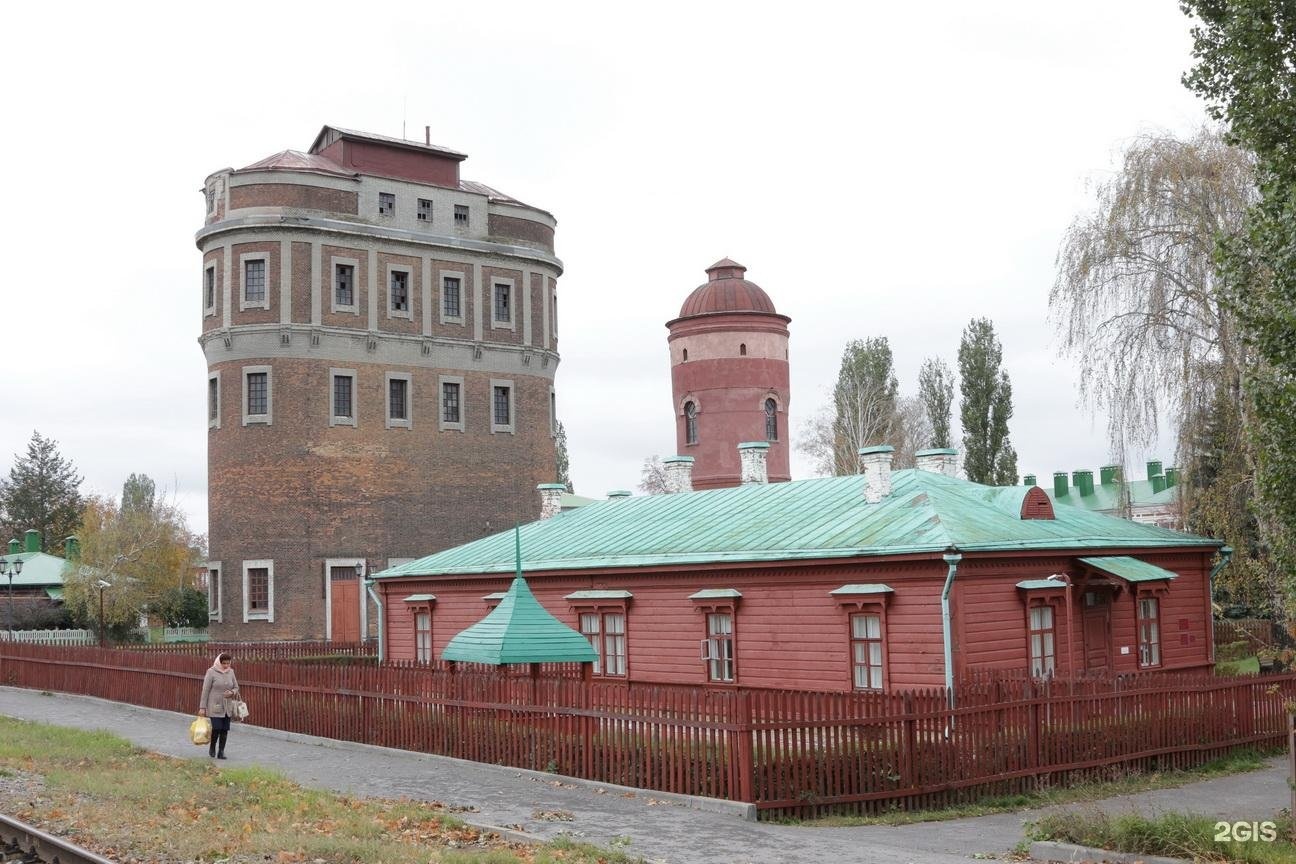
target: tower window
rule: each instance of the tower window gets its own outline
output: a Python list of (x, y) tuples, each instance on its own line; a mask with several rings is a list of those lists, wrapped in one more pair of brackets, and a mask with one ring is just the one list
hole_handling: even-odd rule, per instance
[(455, 227), (467, 227), (469, 223), (469, 207), (466, 205), (454, 205), (454, 212), (453, 216)]
[(447, 319), (462, 319), (461, 302), (460, 279), (446, 276), (443, 280), (443, 317)]
[(494, 284), (494, 313), (493, 320), (497, 323), (510, 323), (512, 319), (511, 304), (511, 286), (506, 284)]
[(244, 282), (244, 298), (247, 303), (264, 303), (266, 299), (266, 261), (262, 259), (254, 259), (245, 261)]
[(747, 347), (745, 343), (740, 343), (740, 356), (747, 356)]
[(771, 398), (766, 400), (764, 405), (765, 417), (765, 428), (766, 440), (772, 442), (778, 441), (777, 413), (777, 405), (774, 399)]
[(683, 354), (682, 358), (684, 362), (688, 362), (688, 350), (685, 348), (682, 353)]
[(355, 305), (354, 292), (354, 266), (339, 264), (335, 268), (335, 306), (341, 306), (350, 307)]
[(691, 401), (686, 403), (684, 408), (686, 433), (686, 444), (698, 444), (698, 434), (695, 403)]
[(419, 198), (417, 204), (417, 212), (416, 217), (418, 222), (431, 223), (433, 218), (433, 202), (429, 199), (425, 199)]
[(394, 193), (379, 193), (378, 200), (378, 211), (380, 216), (390, 217), (394, 215), (395, 205), (395, 197)]
[(397, 313), (410, 311), (408, 282), (409, 274), (403, 271), (392, 270), (390, 274), (390, 286), (389, 295), (391, 312)]

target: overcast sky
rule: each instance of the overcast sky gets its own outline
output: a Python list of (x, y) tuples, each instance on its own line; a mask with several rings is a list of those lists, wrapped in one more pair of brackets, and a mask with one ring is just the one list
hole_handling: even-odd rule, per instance
[[(994, 319), (1015, 393), (1011, 436), (1022, 473), (1095, 468), (1109, 460), (1103, 421), (1078, 402), (1075, 368), (1058, 354), (1046, 303), (1060, 237), (1128, 138), (1146, 131), (1191, 132), (1206, 120), (1202, 108), (1178, 81), (1190, 62), (1188, 24), (1173, 1), (1031, 2), (887, 4), (623, 3), (326, 3), (20, 4), (7, 14), (5, 184), (0, 220), (11, 270), (0, 291), (1, 472), (36, 430), (54, 439), (85, 476), (86, 490), (118, 494), (127, 474), (144, 471), (177, 496), (197, 530), (206, 531), (205, 363), (198, 345), (200, 258), (192, 239), (203, 218), (202, 180), (217, 168), (242, 166), (287, 148), (306, 150), (323, 124), (423, 139), (469, 153), (462, 174), (556, 214), (563, 311), (557, 391), (577, 493), (636, 487), (643, 457), (675, 451), (665, 327), (712, 262), (727, 255), (743, 263), (790, 322), (793, 430), (824, 401), (847, 339), (887, 335), (903, 392), (913, 393), (922, 359), (938, 355), (954, 366), (960, 332), (974, 315)], [(794, 454), (793, 477), (809, 476), (809, 461)], [(1166, 443), (1143, 456), (1173, 457)]]

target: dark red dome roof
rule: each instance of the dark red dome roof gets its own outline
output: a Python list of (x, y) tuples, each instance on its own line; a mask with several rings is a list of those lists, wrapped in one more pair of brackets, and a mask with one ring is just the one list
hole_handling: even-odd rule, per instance
[(752, 312), (778, 314), (768, 295), (758, 285), (743, 278), (746, 268), (727, 257), (706, 268), (709, 280), (694, 290), (683, 303), (679, 314), (680, 318), (698, 315), (737, 312)]

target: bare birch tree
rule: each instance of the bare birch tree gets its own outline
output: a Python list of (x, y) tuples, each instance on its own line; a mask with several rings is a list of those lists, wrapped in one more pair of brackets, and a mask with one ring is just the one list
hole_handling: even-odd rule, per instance
[(803, 426), (797, 444), (799, 450), (813, 459), (816, 474), (836, 476), (859, 473), (858, 450), (863, 447), (892, 442), (897, 428), (897, 397), (898, 383), (892, 368), (892, 353), (886, 337), (874, 337), (866, 340), (851, 340), (844, 349), (839, 375), (832, 394), (832, 401), (815, 412)]

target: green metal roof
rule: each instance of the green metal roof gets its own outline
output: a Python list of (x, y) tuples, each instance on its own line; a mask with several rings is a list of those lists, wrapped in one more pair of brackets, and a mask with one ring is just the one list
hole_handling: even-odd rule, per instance
[(1027, 580), (1016, 583), (1016, 588), (1027, 590), (1045, 590), (1054, 589), (1061, 590), (1065, 589), (1065, 583), (1054, 580), (1044, 579), (1042, 580)]
[[(865, 502), (863, 476), (833, 477), (604, 501), (520, 527), (529, 571), (864, 557), (917, 553), (940, 553), (953, 546), (964, 552), (980, 551), (1134, 549), (1221, 546), (1219, 541), (1130, 521), (1076, 507), (1055, 507), (1055, 519), (1020, 519), (1020, 506), (1028, 487), (989, 487), (931, 472), (909, 469), (892, 472), (892, 494), (874, 505)], [(428, 575), (509, 573), (514, 570), (514, 545), (510, 530), (377, 573), (376, 578)]]
[[(65, 575), (71, 569), (64, 558), (41, 552), (25, 552), (0, 556), (0, 568), (6, 573), (10, 568), (10, 562), (17, 560), (22, 562), (22, 573), (13, 577), (12, 583), (15, 588), (58, 586), (63, 585)], [(9, 584), (9, 577), (0, 577), (0, 587), (7, 588)]]
[(62, 586), (57, 587), (46, 587), (45, 590), (47, 596), (53, 600), (62, 600), (64, 590)]
[(1175, 573), (1129, 556), (1082, 557), (1078, 561), (1130, 582), (1142, 582), (1164, 580), (1178, 578)]
[(860, 584), (850, 584), (844, 585), (830, 592), (830, 595), (859, 595), (885, 593), (894, 593), (892, 588), (886, 584), (878, 583), (862, 583)]
[[(1116, 510), (1120, 508), (1119, 485), (1114, 483), (1103, 484), (1095, 482), (1093, 495), (1081, 495), (1078, 487), (1069, 484), (1066, 495), (1056, 496), (1052, 485), (1047, 478), (1041, 478), (1040, 486), (1055, 504), (1064, 504), (1090, 510)], [(1159, 492), (1155, 490), (1150, 480), (1127, 481), (1124, 485), (1128, 490), (1132, 506), (1141, 507), (1172, 504), (1178, 498), (1178, 486), (1170, 487)]]
[(567, 492), (563, 492), (560, 496), (560, 506), (561, 510), (567, 510), (588, 505), (589, 504), (596, 503), (599, 499), (582, 496)]
[(442, 652), (442, 660), (482, 663), (492, 665), (539, 662), (594, 662), (597, 656), (589, 641), (578, 632), (559, 621), (540, 605), (521, 576), (517, 576), (498, 606), (480, 621), (455, 635)]

